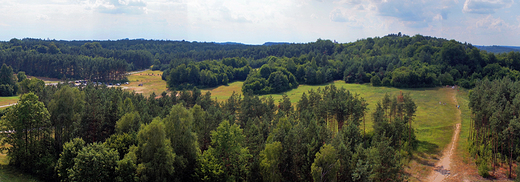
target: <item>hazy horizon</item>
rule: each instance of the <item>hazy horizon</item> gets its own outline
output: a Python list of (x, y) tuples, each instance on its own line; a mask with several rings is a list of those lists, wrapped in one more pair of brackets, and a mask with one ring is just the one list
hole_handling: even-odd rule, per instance
[(234, 42), (255, 45), (271, 42), (305, 43), (323, 39), (335, 40), (341, 43), (351, 42), (369, 37), (382, 37), (388, 34), (401, 32), (411, 36), (418, 34), (466, 42), (476, 45), (485, 45), (520, 46), (520, 13), (516, 10), (520, 9), (520, 5), (512, 0), (443, 0), (439, 1), (429, 0), (418, 1), (408, 0), (399, 1), (385, 0), (268, 0), (262, 1), (240, 0), (118, 0), (52, 0), (45, 2), (34, 0), (15, 1), (0, 0), (0, 40), (8, 41), (12, 38), (33, 38), (63, 40), (113, 40), (126, 39), (181, 40), (203, 42)]

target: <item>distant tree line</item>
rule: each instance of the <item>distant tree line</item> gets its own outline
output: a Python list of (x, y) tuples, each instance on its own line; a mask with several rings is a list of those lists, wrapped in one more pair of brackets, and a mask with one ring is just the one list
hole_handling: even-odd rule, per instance
[(304, 93), (299, 101), (294, 105), (286, 95), (276, 105), (273, 97), (263, 98), (250, 94), (242, 95), (234, 94), (223, 102), (212, 101), (210, 92), (203, 94), (197, 89), (168, 94), (164, 92), (158, 98), (154, 93), (148, 97), (114, 88), (89, 84), (80, 88), (60, 84), (56, 86), (31, 86), (27, 93), (22, 95), (18, 104), (2, 111), (0, 139), (9, 158), (9, 164), (48, 181), (259, 181), (400, 181), (406, 178), (403, 167), (404, 158), (410, 155), (416, 144), (414, 131), (411, 127), (416, 107), (408, 94), (393, 96), (386, 95), (373, 113), (373, 130), (367, 132), (361, 127), (367, 106), (363, 98), (342, 88), (331, 86)]
[[(291, 57), (283, 56), (270, 56), (258, 59), (247, 57), (224, 58), (216, 62), (222, 62), (232, 60), (240, 60), (240, 67), (248, 66), (252, 68), (246, 79), (236, 79), (229, 77), (234, 74), (228, 70), (228, 81), (245, 80), (243, 87), (244, 92), (249, 90), (256, 94), (278, 93), (295, 88), (300, 84), (321, 84), (337, 80), (343, 80), (347, 83), (370, 83), (375, 86), (389, 86), (402, 88), (419, 87), (430, 87), (456, 84), (466, 88), (473, 88), (476, 81), (484, 78), (493, 79), (507, 77), (517, 81), (520, 77), (520, 53), (516, 52), (497, 54), (481, 51), (469, 44), (438, 38), (419, 35), (409, 36), (388, 35), (384, 37), (369, 38), (346, 44), (335, 44), (327, 40), (318, 40), (317, 42), (308, 44), (311, 49), (304, 48), (299, 44), (294, 46), (301, 49), (300, 54), (295, 54)], [(165, 71), (165, 80), (169, 79), (169, 70), (178, 69), (170, 65), (189, 64), (197, 65), (201, 62), (194, 62), (187, 59), (173, 59), (169, 65), (164, 65), (160, 68)], [(199, 72), (206, 70), (212, 72), (216, 76), (217, 85), (198, 84), (199, 87), (210, 87), (228, 84), (222, 81), (224, 75), (217, 71), (203, 66), (199, 66)], [(170, 82), (169, 87), (173, 89), (178, 88), (179, 83)], [(193, 81), (183, 80), (182, 85), (188, 83), (195, 85)], [(239, 67), (226, 63), (221, 63), (235, 69)], [(290, 47), (292, 45), (278, 45)], [(273, 79), (269, 80), (272, 74)]]
[[(12, 67), (15, 72), (24, 71), (29, 75), (62, 78), (101, 80), (121, 79), (126, 71), (150, 68), (164, 71), (163, 79), (167, 80), (170, 89), (190, 89), (195, 86), (199, 88), (223, 85), (233, 81), (246, 81), (243, 91), (250, 90), (254, 93), (278, 93), (295, 88), (300, 84), (321, 84), (337, 80), (343, 80), (348, 83), (370, 83), (376, 86), (390, 86), (403, 88), (418, 87), (429, 87), (455, 84), (472, 89), (476, 80), (502, 78), (507, 75), (513, 80), (520, 79), (520, 53), (516, 52), (495, 54), (479, 50), (471, 44), (421, 35), (410, 36), (395, 34), (390, 34), (384, 37), (366, 38), (350, 43), (338, 44), (331, 41), (319, 39), (315, 42), (300, 44), (280, 44), (268, 46), (179, 41), (128, 39), (113, 41), (64, 41), (33, 39), (13, 39), (8, 42), (0, 43), (0, 61)], [(259, 75), (259, 70), (276, 70), (267, 75)], [(273, 80), (268, 79), (273, 72)], [(292, 81), (291, 73), (296, 80)], [(172, 78), (170, 72), (174, 73)]]

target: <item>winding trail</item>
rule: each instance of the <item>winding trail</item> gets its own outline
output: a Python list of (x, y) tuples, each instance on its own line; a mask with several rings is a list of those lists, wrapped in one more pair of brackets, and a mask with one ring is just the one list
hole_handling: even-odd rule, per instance
[[(431, 173), (426, 180), (426, 181), (433, 182), (441, 182), (448, 178), (450, 175), (452, 156), (457, 146), (458, 141), (459, 137), (461, 120), (461, 111), (457, 108), (457, 113), (455, 118), (457, 122), (453, 137), (452, 138), (450, 145), (445, 149), (441, 158), (435, 165), (434, 169)], [(456, 91), (452, 91), (454, 92), (450, 92), (453, 103), (458, 104), (456, 97)]]
[(17, 101), (16, 103), (12, 103), (7, 105), (4, 105), (0, 106), (0, 108), (12, 106), (17, 104)]

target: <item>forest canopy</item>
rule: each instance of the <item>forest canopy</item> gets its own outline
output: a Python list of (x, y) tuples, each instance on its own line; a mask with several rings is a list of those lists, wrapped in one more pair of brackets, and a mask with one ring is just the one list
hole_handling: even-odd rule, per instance
[(163, 77), (171, 90), (211, 87), (227, 84), (234, 81), (244, 81), (243, 92), (251, 91), (256, 94), (279, 93), (295, 88), (300, 84), (322, 84), (337, 80), (343, 80), (348, 83), (370, 83), (376, 86), (390, 86), (403, 88), (420, 87), (430, 87), (455, 84), (468, 88), (474, 87), (476, 80), (509, 77), (513, 80), (520, 79), (520, 52), (513, 52), (497, 54), (479, 50), (471, 44), (422, 35), (411, 36), (398, 34), (390, 34), (383, 37), (368, 38), (349, 43), (335, 43), (329, 40), (319, 39), (315, 42), (296, 44), (253, 45), (179, 41), (133, 39), (125, 39), (114, 41), (64, 41), (33, 39), (15, 39), (0, 43), (0, 62), (12, 67), (14, 72), (23, 71), (28, 75), (38, 76), (106, 81), (124, 79), (126, 71), (151, 68), (164, 71)]

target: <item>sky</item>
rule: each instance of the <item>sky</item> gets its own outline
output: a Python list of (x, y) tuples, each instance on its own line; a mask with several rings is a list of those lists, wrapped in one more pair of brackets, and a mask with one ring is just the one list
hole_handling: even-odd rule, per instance
[(34, 38), (64, 40), (114, 40), (127, 38), (131, 39), (182, 40), (204, 42), (239, 42), (249, 44), (261, 44), (265, 42), (280, 42), (303, 43), (312, 42), (318, 39), (328, 39), (343, 43), (350, 42), (369, 37), (381, 37), (391, 33), (401, 33), (412, 36), (418, 34), (456, 40), (477, 45), (499, 45), (520, 46), (520, 4), (512, 0), (0, 0), (0, 41), (7, 41), (13, 38)]

